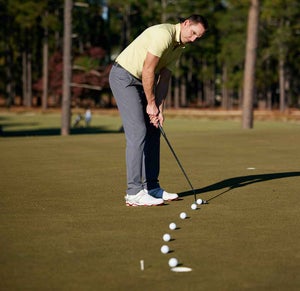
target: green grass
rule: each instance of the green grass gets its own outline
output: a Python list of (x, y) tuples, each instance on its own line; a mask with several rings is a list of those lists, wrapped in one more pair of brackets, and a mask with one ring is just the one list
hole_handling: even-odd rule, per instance
[[(194, 212), (189, 208), (194, 199), (189, 186), (162, 138), (160, 182), (164, 188), (181, 193), (182, 200), (170, 203), (162, 207), (126, 207), (123, 198), (126, 186), (124, 134), (117, 132), (121, 124), (118, 116), (108, 115), (94, 115), (91, 129), (81, 129), (66, 137), (59, 136), (60, 114), (1, 114), (0, 120), (4, 134), (0, 139), (1, 188), (0, 217), (0, 290), (299, 290), (300, 250), (300, 227), (299, 196), (300, 166), (299, 147), (300, 141), (299, 124), (264, 121), (256, 122), (254, 130), (242, 130), (238, 121), (209, 120), (190, 118), (166, 118), (165, 131), (199, 196), (210, 202)], [(171, 272), (167, 262), (171, 256), (177, 257), (182, 264), (192, 268), (193, 272), (180, 274)], [(174, 239), (168, 244), (173, 253), (161, 255), (162, 235), (168, 231)], [(174, 231), (168, 230), (168, 224), (174, 220), (180, 228)], [(185, 210), (190, 218), (182, 221), (178, 215)], [(140, 262), (143, 258), (146, 270), (140, 271)]]

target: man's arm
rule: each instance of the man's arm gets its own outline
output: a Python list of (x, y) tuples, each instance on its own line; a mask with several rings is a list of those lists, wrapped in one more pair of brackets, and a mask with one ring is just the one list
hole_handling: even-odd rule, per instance
[(155, 56), (148, 52), (143, 66), (142, 77), (142, 81), (144, 90), (148, 104), (146, 109), (152, 123), (156, 126), (158, 122), (163, 123), (163, 109), (164, 101), (168, 92), (169, 82), (171, 75), (171, 71), (165, 68), (161, 70), (159, 74), (159, 78), (157, 84), (155, 84), (155, 70), (157, 66), (159, 61), (159, 57)]
[(156, 85), (155, 95), (156, 97), (156, 103), (162, 113), (162, 107), (167, 95), (169, 87), (169, 83), (171, 76), (171, 71), (165, 68), (160, 71), (160, 72), (158, 81)]
[(155, 69), (157, 66), (160, 58), (148, 52), (146, 58), (144, 62), (142, 73), (142, 81), (143, 87), (146, 97), (148, 103), (146, 111), (149, 116), (152, 123), (157, 116), (159, 112), (156, 102), (155, 94), (154, 90), (155, 86)]

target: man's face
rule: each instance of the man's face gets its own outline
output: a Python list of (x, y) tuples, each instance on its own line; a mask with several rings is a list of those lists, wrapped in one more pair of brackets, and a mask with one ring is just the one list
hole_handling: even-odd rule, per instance
[(197, 39), (201, 38), (205, 32), (205, 30), (202, 24), (200, 23), (194, 23), (188, 20), (187, 20), (183, 22), (181, 26), (181, 31), (180, 38), (182, 43), (185, 44), (194, 42)]

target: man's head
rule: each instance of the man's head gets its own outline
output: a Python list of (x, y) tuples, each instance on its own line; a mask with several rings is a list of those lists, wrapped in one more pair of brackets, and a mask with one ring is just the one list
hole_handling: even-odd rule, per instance
[(207, 30), (208, 28), (208, 24), (207, 20), (203, 16), (195, 14), (181, 21), (181, 28), (180, 39), (183, 44), (194, 42), (197, 39), (201, 38)]

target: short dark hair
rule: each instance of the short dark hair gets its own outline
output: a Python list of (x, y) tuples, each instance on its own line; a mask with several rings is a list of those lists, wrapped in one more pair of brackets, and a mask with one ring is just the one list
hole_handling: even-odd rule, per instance
[(194, 23), (201, 23), (206, 31), (207, 29), (208, 31), (208, 23), (207, 19), (203, 16), (198, 14), (193, 14), (186, 18), (180, 18), (180, 22), (184, 22), (184, 21), (188, 20)]

